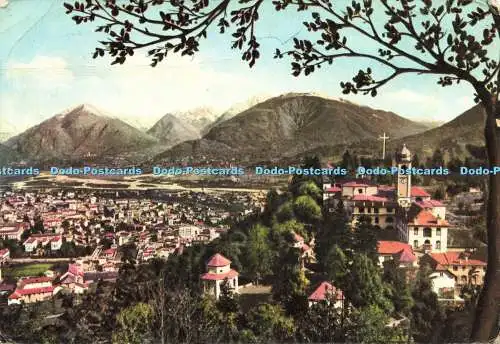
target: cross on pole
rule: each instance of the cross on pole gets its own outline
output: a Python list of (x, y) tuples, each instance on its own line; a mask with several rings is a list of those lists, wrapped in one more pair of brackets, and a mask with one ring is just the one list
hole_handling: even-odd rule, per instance
[(386, 140), (390, 139), (389, 138), (388, 135), (387, 137), (385, 132), (384, 132), (382, 137), (381, 135), (379, 138), (379, 140), (383, 140), (383, 145), (382, 160), (385, 160), (386, 146)]

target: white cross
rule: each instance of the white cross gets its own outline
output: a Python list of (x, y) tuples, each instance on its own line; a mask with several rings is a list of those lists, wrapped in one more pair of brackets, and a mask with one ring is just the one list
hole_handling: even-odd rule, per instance
[(388, 135), (387, 137), (385, 132), (384, 132), (382, 137), (381, 135), (379, 138), (379, 140), (383, 140), (383, 148), (382, 157), (383, 161), (385, 159), (386, 145), (386, 140), (389, 139)]

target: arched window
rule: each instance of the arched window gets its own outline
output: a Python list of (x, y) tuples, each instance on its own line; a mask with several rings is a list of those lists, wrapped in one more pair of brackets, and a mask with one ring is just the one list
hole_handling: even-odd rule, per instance
[(430, 239), (429, 241), (428, 239), (424, 241), (424, 245), (430, 245)]
[(430, 237), (432, 236), (432, 232), (431, 228), (427, 227), (425, 229), (424, 227), (423, 236), (426, 237)]

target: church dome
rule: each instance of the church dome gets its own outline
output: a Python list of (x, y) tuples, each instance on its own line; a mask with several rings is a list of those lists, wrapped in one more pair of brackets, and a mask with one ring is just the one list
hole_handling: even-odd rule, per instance
[(407, 147), (406, 148), (406, 144), (403, 144), (403, 147), (400, 154), (401, 160), (410, 161), (411, 161), (411, 153)]

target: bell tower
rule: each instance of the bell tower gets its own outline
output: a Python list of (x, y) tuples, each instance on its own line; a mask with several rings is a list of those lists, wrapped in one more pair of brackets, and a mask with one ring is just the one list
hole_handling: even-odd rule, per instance
[(407, 173), (407, 169), (411, 169), (411, 153), (408, 149), (404, 143), (402, 150), (396, 157), (396, 162), (398, 170), (397, 175), (397, 201), (400, 206), (404, 208), (410, 207), (411, 203), (411, 173)]

